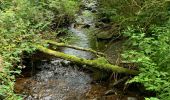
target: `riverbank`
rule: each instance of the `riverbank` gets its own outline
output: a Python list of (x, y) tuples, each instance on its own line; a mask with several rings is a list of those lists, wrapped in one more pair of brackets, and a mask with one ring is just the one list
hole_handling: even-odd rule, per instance
[[(25, 100), (35, 99), (42, 100), (46, 99), (57, 100), (89, 100), (93, 99), (102, 100), (114, 100), (118, 99), (125, 100), (143, 100), (144, 98), (142, 93), (137, 89), (140, 87), (131, 86), (133, 87), (127, 87), (124, 84), (125, 80), (119, 83), (118, 87), (113, 87), (112, 84), (113, 84), (125, 75), (119, 75), (114, 73), (114, 75), (110, 72), (94, 69), (96, 72), (83, 68), (84, 65), (80, 65), (67, 61), (52, 57), (52, 60), (49, 56), (41, 57), (45, 54), (41, 54), (33, 55), (38, 58), (44, 58), (37, 61), (31, 60), (33, 58), (30, 58), (31, 62), (27, 62), (27, 68), (23, 70), (21, 76), (18, 76), (15, 86), (15, 92), (19, 94), (23, 95)], [(86, 48), (92, 48), (101, 51), (105, 52), (110, 60), (114, 64), (118, 63), (118, 61), (122, 47), (122, 43), (118, 41), (119, 42), (110, 43), (111, 45), (107, 45), (108, 49), (106, 49), (107, 40), (102, 41), (98, 41), (97, 38), (93, 32), (98, 28), (95, 29), (95, 24), (96, 20), (94, 14), (95, 4), (89, 4), (92, 6), (85, 7), (81, 14), (77, 15), (76, 22), (74, 23), (68, 28), (71, 33), (76, 38), (74, 41), (68, 42), (72, 45), (81, 47)], [(86, 52), (68, 48), (60, 48), (59, 50), (65, 53), (88, 59), (94, 59), (94, 55), (88, 52)], [(116, 46), (118, 48), (112, 48)]]

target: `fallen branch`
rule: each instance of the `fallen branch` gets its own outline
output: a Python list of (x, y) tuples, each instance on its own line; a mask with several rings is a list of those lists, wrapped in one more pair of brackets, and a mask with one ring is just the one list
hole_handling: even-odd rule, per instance
[(72, 55), (61, 53), (63, 52), (59, 52), (57, 51), (51, 50), (40, 45), (36, 45), (36, 48), (40, 51), (46, 53), (50, 55), (55, 56), (59, 58), (60, 58), (71, 61), (81, 64), (87, 65), (97, 68), (106, 70), (110, 70), (114, 72), (121, 73), (125, 73), (135, 75), (139, 73), (139, 72), (134, 70), (130, 70), (126, 68), (121, 67), (114, 65), (110, 65), (112, 64), (102, 62), (101, 59), (99, 61), (98, 59), (94, 60), (89, 60), (82, 58), (77, 57)]
[(124, 81), (128, 79), (129, 77), (126, 76), (121, 79), (115, 82), (110, 86), (113, 87)]
[(61, 47), (66, 47), (74, 49), (79, 50), (90, 52), (97, 55), (104, 56), (105, 56), (104, 53), (98, 52), (94, 50), (89, 48), (90, 49), (87, 49), (83, 48), (70, 45), (68, 45), (64, 43), (59, 43), (54, 41), (48, 40), (45, 41), (49, 44), (55, 45)]

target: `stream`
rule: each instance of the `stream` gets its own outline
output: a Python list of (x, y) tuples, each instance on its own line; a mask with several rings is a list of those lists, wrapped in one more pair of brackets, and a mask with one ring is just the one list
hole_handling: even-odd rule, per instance
[[(23, 70), (21, 76), (19, 76), (16, 80), (15, 88), (15, 92), (23, 96), (24, 100), (143, 100), (143, 98), (138, 92), (134, 91), (132, 91), (136, 89), (128, 90), (125, 93), (123, 89), (115, 88), (115, 89), (109, 86), (109, 81), (98, 81), (94, 80), (93, 76), (93, 72), (92, 72), (82, 67), (86, 65), (78, 65), (68, 61), (56, 58), (51, 58), (50, 60), (48, 59), (43, 59), (40, 61), (33, 62), (29, 61), (27, 63), (28, 67)], [(94, 43), (90, 42), (94, 39), (89, 36), (87, 29), (88, 30), (90, 30), (94, 28), (95, 17), (93, 12), (92, 11), (92, 10), (96, 10), (97, 1), (95, 0), (91, 0), (91, 2), (84, 0), (85, 9), (84, 9), (80, 12), (82, 13), (77, 15), (76, 22), (72, 24), (69, 28), (69, 29), (76, 37), (78, 39), (70, 44), (73, 45), (85, 48), (94, 48)], [(61, 51), (67, 54), (69, 54), (88, 59), (93, 59), (94, 55), (88, 52), (76, 50), (68, 48), (61, 48)], [(86, 28), (83, 27), (88, 25), (89, 27), (85, 29)], [(34, 55), (40, 57), (43, 55), (39, 54), (41, 55)], [(91, 10), (87, 9), (90, 8)], [(117, 50), (112, 50), (115, 51)]]

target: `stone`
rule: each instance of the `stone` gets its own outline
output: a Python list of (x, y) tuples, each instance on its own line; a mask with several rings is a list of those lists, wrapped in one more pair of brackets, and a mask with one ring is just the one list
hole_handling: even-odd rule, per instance
[(110, 39), (110, 38), (119, 36), (119, 26), (116, 24), (102, 24), (100, 23), (101, 26), (99, 26), (100, 29), (98, 33), (96, 33), (97, 38), (100, 39)]
[(127, 97), (127, 100), (139, 100), (135, 97)]
[(112, 37), (113, 35), (113, 33), (103, 31), (101, 32), (100, 32), (96, 34), (97, 38), (102, 39), (108, 39)]

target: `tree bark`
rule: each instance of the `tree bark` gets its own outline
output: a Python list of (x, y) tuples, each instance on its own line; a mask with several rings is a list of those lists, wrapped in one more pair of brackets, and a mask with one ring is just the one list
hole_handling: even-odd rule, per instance
[(137, 75), (139, 72), (135, 70), (130, 70), (126, 68), (120, 67), (116, 65), (111, 65), (110, 63), (104, 62), (100, 60), (97, 59), (93, 60), (89, 60), (82, 58), (77, 57), (72, 55), (65, 54), (61, 52), (55, 51), (44, 47), (40, 45), (36, 45), (36, 48), (40, 51), (46, 53), (50, 55), (55, 56), (59, 58), (65, 59), (66, 60), (75, 62), (81, 64), (88, 65), (92, 67), (106, 70), (110, 70), (114, 72), (121, 73), (125, 73), (135, 75)]

